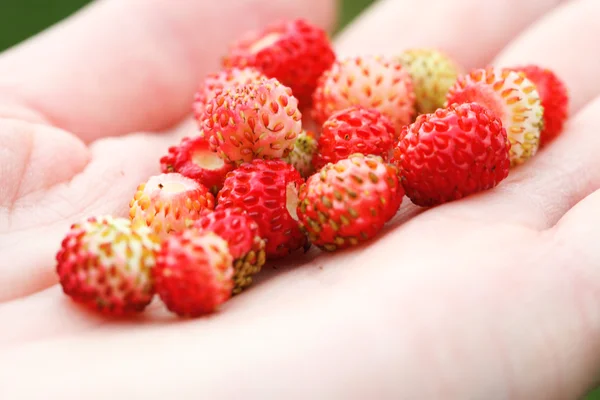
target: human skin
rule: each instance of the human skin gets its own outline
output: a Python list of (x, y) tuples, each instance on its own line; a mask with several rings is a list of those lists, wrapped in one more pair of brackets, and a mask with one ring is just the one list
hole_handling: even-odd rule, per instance
[(489, 192), (431, 209), (419, 209), (405, 201), (396, 219), (381, 237), (355, 249), (335, 254), (311, 253), (278, 263), (276, 271), (269, 268), (253, 288), (229, 301), (216, 315), (191, 321), (172, 318), (157, 301), (145, 314), (132, 320), (108, 320), (73, 304), (56, 284), (54, 255), (69, 224), (86, 216), (106, 214), (124, 215), (136, 185), (159, 171), (158, 158), (183, 135), (196, 134), (195, 124), (189, 119), (190, 101), (201, 75), (216, 68), (227, 43), (243, 32), (277, 18), (303, 16), (324, 27), (334, 26), (335, 1), (239, 0), (169, 2), (162, 0), (103, 0), (38, 37), (0, 56), (0, 395), (1, 399), (238, 399), (305, 398), (316, 399), (576, 399), (598, 384), (600, 365), (600, 213), (599, 57), (600, 9), (596, 0), (510, 0), (491, 2), (472, 0), (383, 0), (346, 29), (334, 42), (340, 56), (374, 53), (393, 55), (409, 47), (442, 47), (467, 69), (493, 64), (501, 67), (534, 62), (554, 69), (570, 88), (572, 116), (563, 135)]

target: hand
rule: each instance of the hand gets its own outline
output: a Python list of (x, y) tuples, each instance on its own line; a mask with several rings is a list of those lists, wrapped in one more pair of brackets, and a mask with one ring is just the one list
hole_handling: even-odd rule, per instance
[(563, 135), (525, 165), (518, 168), (495, 190), (425, 211), (406, 202), (385, 235), (360, 248), (336, 254), (311, 254), (281, 263), (273, 274), (269, 267), (260, 282), (209, 318), (185, 321), (170, 317), (157, 302), (136, 321), (112, 321), (75, 307), (56, 284), (53, 257), (69, 224), (87, 215), (123, 214), (136, 185), (158, 171), (158, 157), (182, 135), (195, 134), (195, 125), (185, 118), (199, 76), (216, 68), (227, 43), (246, 30), (263, 25), (274, 18), (304, 16), (325, 27), (333, 23), (334, 1), (205, 1), (106, 0), (92, 6), (73, 19), (0, 57), (0, 249), (0, 399), (204, 398), (369, 398), (386, 399), (470, 398), (577, 399), (597, 383), (600, 358), (600, 251), (595, 245), (600, 234), (600, 142), (597, 119), (600, 112), (600, 61), (597, 41), (599, 11), (595, 0), (563, 1), (554, 0), (481, 2), (469, 0), (382, 0), (336, 39), (339, 56), (374, 53), (395, 54), (409, 47), (434, 46), (447, 51), (468, 69), (489, 64), (512, 65), (533, 62), (553, 68), (571, 89), (571, 119)]

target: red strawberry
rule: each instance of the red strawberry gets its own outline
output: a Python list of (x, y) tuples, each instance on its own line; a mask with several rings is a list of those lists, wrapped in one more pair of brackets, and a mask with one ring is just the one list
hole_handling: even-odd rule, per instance
[(518, 66), (510, 69), (517, 71), (522, 71), (530, 81), (534, 83), (541, 98), (541, 104), (544, 110), (543, 115), (544, 127), (541, 132), (540, 137), (540, 146), (544, 146), (550, 142), (561, 133), (569, 112), (569, 98), (567, 88), (561, 79), (552, 70), (535, 65)]
[(262, 160), (256, 159), (250, 163), (246, 163), (230, 173), (226, 179), (223, 189), (219, 192), (217, 209), (239, 207), (258, 223), (261, 235), (266, 242), (266, 252), (267, 258), (275, 258), (284, 256), (301, 247), (305, 244), (306, 238), (294, 218), (297, 199), (297, 190), (303, 181), (300, 175), (293, 167), (282, 160)]
[(458, 199), (484, 190), (491, 189), (508, 176), (510, 165), (509, 154), (510, 144), (500, 119), (488, 109), (476, 103), (453, 104), (447, 109), (438, 109), (435, 113), (420, 115), (415, 122), (401, 132), (400, 139), (394, 153), (394, 161), (399, 168), (402, 183), (408, 197), (418, 206), (432, 206)]
[(233, 293), (236, 294), (252, 284), (252, 276), (260, 271), (265, 262), (265, 242), (260, 236), (258, 224), (242, 210), (238, 208), (227, 208), (214, 211), (206, 212), (203, 215), (194, 225), (195, 228), (203, 232), (213, 232), (228, 242), (230, 252), (234, 260), (234, 268), (235, 272), (233, 277), (234, 285)]
[(195, 94), (193, 105), (193, 111), (196, 121), (201, 122), (207, 101), (211, 100), (219, 92), (226, 88), (238, 85), (243, 85), (260, 80), (267, 79), (267, 77), (254, 68), (228, 68), (207, 76), (204, 81)]
[(332, 251), (356, 245), (373, 237), (381, 230), (385, 223), (395, 215), (401, 203), (404, 192), (398, 180), (397, 171), (394, 166), (383, 161), (380, 157), (372, 155), (354, 154), (347, 159), (341, 160), (334, 164), (328, 164), (317, 173), (309, 178), (300, 190), (297, 214), (302, 227), (307, 232), (311, 242), (324, 250)]
[(354, 153), (371, 154), (381, 156), (383, 160), (387, 161), (394, 143), (395, 131), (389, 119), (378, 111), (358, 106), (354, 106), (334, 114), (324, 123), (322, 132), (318, 142), (318, 150), (313, 160), (316, 169), (318, 170), (328, 163), (334, 163)]
[(275, 23), (260, 31), (254, 31), (249, 33), (239, 41), (233, 44), (228, 56), (224, 58), (223, 65), (227, 67), (235, 66), (240, 67), (250, 66), (255, 67), (269, 77), (278, 79), (282, 83), (291, 88), (295, 97), (299, 100), (302, 107), (309, 107), (318, 79), (324, 71), (330, 67), (336, 58), (326, 31), (301, 19), (291, 21)]
[(216, 194), (223, 184), (226, 174), (234, 169), (234, 165), (226, 162), (215, 153), (210, 150), (208, 139), (200, 136), (192, 138), (185, 137), (178, 146), (173, 146), (168, 149), (168, 154), (160, 159), (162, 172), (167, 173), (175, 172), (191, 179), (193, 179), (210, 189), (213, 194)]
[(91, 218), (73, 225), (63, 241), (62, 246), (56, 257), (57, 263), (57, 271), (64, 293), (76, 301), (104, 313), (115, 314), (123, 314), (142, 311), (153, 300), (154, 288), (151, 270), (155, 264), (155, 254), (159, 248), (158, 238), (154, 236), (149, 228), (143, 227), (132, 228), (130, 220), (105, 216), (97, 218)]
[(233, 259), (230, 253), (226, 241), (212, 232), (199, 232), (193, 228), (174, 234), (167, 238), (158, 254), (156, 265), (153, 271), (155, 282), (156, 290), (163, 302), (169, 310), (181, 316), (188, 317), (197, 317), (214, 311), (231, 297), (233, 285), (232, 279), (234, 272), (232, 264)]
[(515, 166), (523, 163), (536, 154), (539, 146), (540, 131), (543, 125), (542, 117), (543, 113), (539, 95), (533, 83), (527, 79), (523, 73), (519, 73), (502, 68), (494, 68), (490, 67), (486, 69), (475, 69), (465, 76), (460, 76), (455, 84), (449, 90), (447, 96), (447, 104), (476, 102), (491, 110), (502, 122), (511, 143), (511, 164)]
[(348, 58), (337, 62), (321, 77), (314, 95), (313, 116), (318, 123), (322, 124), (334, 113), (355, 105), (378, 110), (391, 119), (397, 134), (403, 126), (412, 122), (415, 112), (415, 95), (412, 81), (408, 72), (398, 61), (381, 57), (364, 57)]
[(302, 129), (301, 114), (297, 106), (297, 101), (292, 95), (291, 90), (274, 79), (268, 79), (226, 89), (221, 92), (206, 105), (203, 121), (203, 127), (204, 135), (209, 138), (212, 150), (218, 152), (224, 160), (237, 163), (248, 162), (255, 158), (269, 159), (286, 157), (293, 148), (295, 140)]
[(182, 231), (201, 216), (202, 211), (206, 209), (213, 210), (215, 205), (215, 198), (206, 187), (194, 180), (185, 177), (178, 173), (170, 173), (151, 177), (147, 182), (140, 185), (130, 203), (130, 209), (129, 216), (134, 224), (148, 225), (162, 239), (172, 232)]

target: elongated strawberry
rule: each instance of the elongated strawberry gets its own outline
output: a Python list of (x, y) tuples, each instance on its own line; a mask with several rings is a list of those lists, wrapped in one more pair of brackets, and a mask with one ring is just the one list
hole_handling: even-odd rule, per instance
[(291, 90), (274, 79), (269, 79), (223, 90), (207, 103), (203, 119), (203, 133), (209, 140), (213, 151), (217, 152), (225, 161), (237, 163), (248, 162), (255, 158), (274, 159), (286, 157), (293, 148), (296, 139), (302, 128), (302, 116), (298, 108), (298, 102), (293, 96)]
[(195, 120), (201, 124), (204, 111), (207, 102), (215, 97), (215, 95), (225, 88), (233, 87), (237, 85), (243, 85), (268, 78), (255, 68), (246, 67), (244, 68), (227, 68), (215, 73), (209, 74), (205, 79), (198, 89), (194, 97), (193, 108), (193, 113)]
[(415, 96), (412, 81), (408, 72), (400, 63), (394, 60), (378, 56), (348, 58), (338, 61), (322, 75), (315, 91), (312, 115), (318, 123), (322, 124), (335, 112), (357, 105), (378, 110), (392, 121), (397, 132), (405, 125), (411, 123), (415, 114)]
[(419, 114), (435, 112), (433, 111), (444, 106), (448, 90), (455, 82), (462, 70), (460, 66), (446, 54), (436, 49), (428, 48), (416, 48), (404, 51), (399, 57), (399, 62), (406, 68), (410, 75), (413, 83), (416, 99), (416, 109)]
[(176, 172), (186, 177), (197, 181), (204, 186), (210, 189), (213, 194), (216, 194), (223, 184), (226, 174), (234, 169), (234, 165), (226, 162), (214, 152), (211, 151), (209, 143), (207, 139), (201, 136), (197, 136), (192, 138), (186, 137), (182, 139), (179, 145), (168, 148), (168, 154), (160, 159), (161, 168), (163, 173), (171, 173)]
[(214, 312), (217, 308), (231, 297), (233, 286), (233, 260), (226, 241), (212, 232), (200, 232), (195, 229), (189, 229), (181, 232), (175, 233), (165, 240), (157, 256), (157, 261), (153, 273), (157, 293), (168, 309), (181, 317), (197, 317)]
[(160, 246), (158, 240), (147, 227), (132, 227), (129, 220), (107, 216), (93, 217), (72, 225), (70, 230), (62, 242), (61, 248), (56, 256), (57, 264), (56, 270), (64, 293), (76, 301), (101, 312), (116, 315), (143, 311), (153, 298), (154, 288), (151, 270), (155, 264), (155, 256)]
[(540, 134), (540, 148), (546, 145), (563, 132), (564, 124), (569, 114), (569, 95), (565, 84), (552, 70), (535, 65), (526, 65), (512, 68), (512, 70), (523, 72), (530, 81), (534, 83), (541, 99), (541, 104), (543, 108), (543, 128)]
[(292, 165), (301, 175), (304, 179), (312, 174), (314, 169), (312, 162), (317, 150), (317, 141), (313, 132), (311, 131), (303, 131), (297, 138), (295, 142), (294, 148), (285, 159), (285, 161)]
[(397, 169), (377, 156), (371, 155), (355, 154), (334, 164), (328, 164), (317, 173), (309, 178), (300, 190), (297, 214), (302, 227), (307, 233), (311, 242), (326, 251), (332, 251), (354, 246), (377, 235), (387, 221), (395, 215), (401, 203), (404, 192), (398, 180)]
[(539, 146), (540, 132), (543, 127), (543, 109), (538, 91), (533, 83), (526, 78), (525, 74), (512, 71), (508, 69), (490, 67), (485, 69), (477, 69), (464, 76), (459, 77), (456, 83), (450, 88), (447, 98), (447, 104), (476, 102), (491, 110), (495, 115), (499, 117), (508, 135), (511, 145), (510, 153), (511, 165), (515, 166), (522, 164), (537, 153)]
[(367, 109), (360, 106), (354, 106), (335, 113), (324, 123), (322, 132), (318, 142), (318, 150), (313, 160), (316, 169), (318, 170), (328, 163), (333, 163), (346, 158), (355, 153), (370, 154), (381, 156), (383, 160), (387, 161), (393, 147), (395, 135), (394, 127), (386, 116), (373, 109)]
[(291, 21), (277, 22), (270, 25), (263, 30), (250, 32), (232, 45), (228, 55), (223, 61), (223, 65), (227, 67), (241, 67), (250, 66), (255, 67), (269, 77), (278, 79), (282, 83), (291, 88), (295, 97), (299, 100), (301, 107), (310, 107), (312, 96), (319, 78), (323, 72), (331, 66), (335, 59), (335, 55), (326, 32), (322, 29), (302, 19), (297, 19)]
[(230, 173), (226, 179), (223, 189), (219, 192), (217, 209), (222, 209), (234, 207), (240, 208), (256, 221), (259, 227), (261, 237), (266, 241), (266, 252), (267, 258), (276, 258), (285, 256), (302, 247), (306, 242), (306, 238), (294, 218), (297, 200), (297, 191), (303, 181), (299, 173), (290, 165), (282, 160), (264, 160), (256, 159), (250, 163), (246, 163)]
[(248, 216), (246, 212), (239, 208), (227, 208), (218, 210), (206, 212), (194, 223), (194, 228), (202, 232), (213, 232), (228, 242), (230, 252), (233, 258), (234, 273), (233, 278), (234, 285), (233, 294), (239, 293), (252, 284), (252, 277), (260, 271), (266, 260), (265, 251), (265, 241), (261, 238), (258, 225), (253, 219)]
[(151, 177), (147, 182), (140, 185), (130, 203), (130, 210), (129, 215), (134, 225), (148, 225), (162, 240), (170, 233), (183, 230), (200, 217), (202, 210), (215, 208), (215, 198), (206, 187), (194, 180), (185, 177), (178, 173), (170, 173)]
[(399, 142), (395, 150), (393, 160), (398, 166), (402, 184), (408, 197), (416, 204), (422, 206), (432, 206), (459, 199), (495, 187), (508, 176), (510, 167), (509, 153), (510, 143), (500, 119), (488, 109), (476, 103), (453, 104), (448, 109), (438, 109), (434, 114), (424, 114), (418, 117), (416, 122), (402, 131)]

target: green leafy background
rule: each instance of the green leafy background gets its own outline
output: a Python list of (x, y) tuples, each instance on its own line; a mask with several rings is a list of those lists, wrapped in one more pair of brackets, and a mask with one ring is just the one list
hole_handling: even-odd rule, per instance
[[(89, 2), (89, 0), (46, 0), (42, 3), (38, 0), (0, 0), (0, 50), (4, 50), (37, 33), (74, 12)], [(341, 0), (342, 5), (339, 29), (349, 22), (365, 8), (369, 6), (375, 0)], [(600, 400), (600, 389), (588, 395), (587, 400)]]

